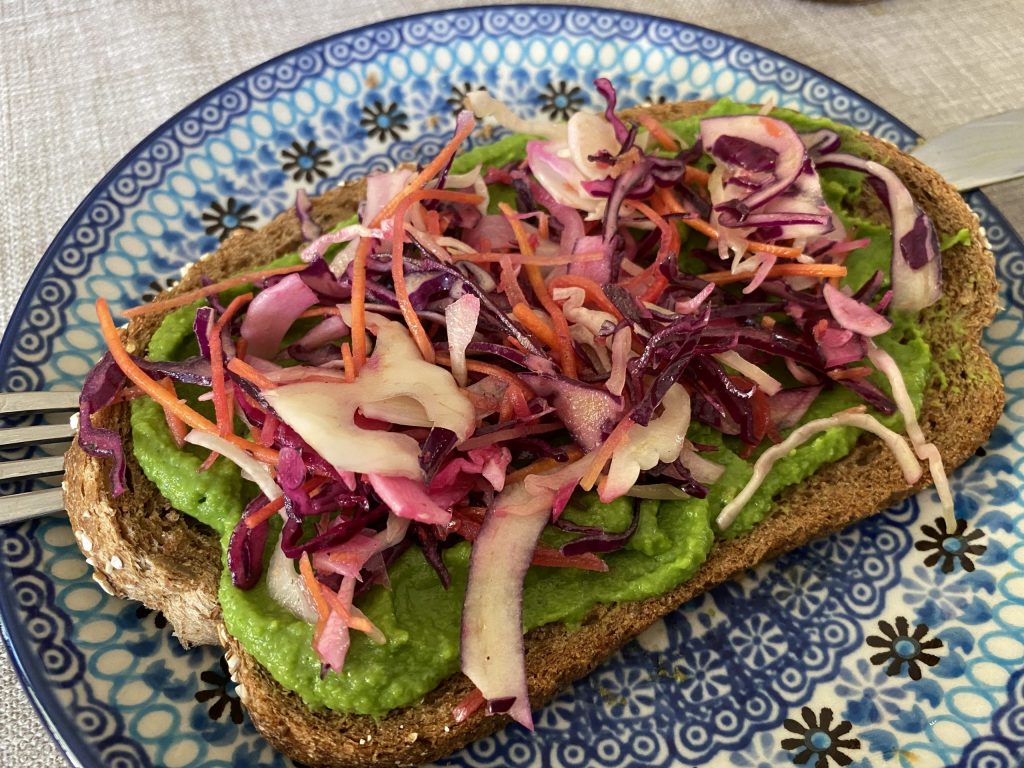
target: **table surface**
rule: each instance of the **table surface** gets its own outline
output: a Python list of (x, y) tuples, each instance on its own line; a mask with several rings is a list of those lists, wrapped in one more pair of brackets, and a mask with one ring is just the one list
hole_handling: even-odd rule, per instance
[[(123, 0), (0, 0), (0, 270), (11, 278), (0, 283), (0, 328), (5, 326), (33, 267), (68, 216), (107, 170), (162, 121), (221, 82), (273, 56), (328, 34), (409, 13), (451, 7), (453, 2), (378, 0), (374, 3), (317, 3), (315, 10), (284, 0), (222, 0), (211, 4), (178, 0), (158, 3)], [(927, 138), (970, 118), (1024, 106), (1024, 19), (1017, 0), (879, 0), (858, 4), (804, 0), (686, 0), (621, 1), (592, 3), (670, 17), (719, 30), (782, 52), (842, 82), (894, 114)], [(6, 656), (0, 653), (0, 766), (61, 766), (66, 764), (32, 709)], [(1010, 183), (991, 190), (992, 197), (1020, 232), (1024, 229), (1024, 185)]]

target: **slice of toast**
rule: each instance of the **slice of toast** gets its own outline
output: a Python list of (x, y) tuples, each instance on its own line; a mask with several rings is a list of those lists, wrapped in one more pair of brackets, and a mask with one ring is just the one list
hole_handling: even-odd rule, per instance
[[(132, 459), (126, 406), (107, 408), (93, 419), (96, 424), (119, 430), (127, 442), (131, 491), (116, 500), (110, 497), (107, 464), (84, 454), (75, 443), (67, 457), (66, 504), (80, 545), (95, 567), (95, 578), (111, 593), (139, 600), (166, 614), (183, 644), (222, 642), (240, 696), (257, 727), (273, 745), (303, 763), (321, 766), (411, 765), (439, 758), (505, 725), (508, 719), (477, 714), (456, 725), (451, 710), (472, 688), (461, 673), (449, 678), (417, 704), (378, 718), (309, 710), (297, 695), (281, 687), (226, 631), (220, 619), (216, 593), (221, 560), (220, 544), (212, 531), (170, 508)], [(930, 484), (928, 475), (910, 489), (888, 450), (874, 437), (864, 436), (846, 458), (824, 467), (805, 482), (781, 494), (770, 516), (745, 537), (717, 543), (697, 576), (667, 594), (646, 600), (598, 607), (577, 630), (556, 624), (534, 630), (526, 637), (526, 659), (532, 705), (541, 706), (573, 680), (583, 677), (651, 623), (689, 599), (763, 561), (867, 517)], [(1003, 409), (1003, 387), (997, 370), (980, 345), (981, 334), (997, 310), (994, 263), (974, 216), (957, 192), (930, 169), (886, 142), (864, 137), (876, 159), (897, 173), (942, 234), (968, 228), (972, 243), (954, 246), (943, 254), (943, 298), (920, 317), (939, 370), (926, 391), (920, 421), (926, 436), (937, 445), (949, 470), (960, 465), (986, 440)], [(167, 296), (199, 286), (200, 275), (217, 279), (296, 249), (302, 240), (294, 212), (286, 212), (257, 232), (234, 233), (215, 254), (194, 266)], [(353, 212), (363, 190), (359, 184), (335, 189), (313, 202), (313, 217), (326, 227)], [(142, 355), (161, 316), (134, 319), (123, 334), (130, 351)], [(649, 108), (658, 119), (677, 119), (706, 110), (708, 103), (693, 102)]]

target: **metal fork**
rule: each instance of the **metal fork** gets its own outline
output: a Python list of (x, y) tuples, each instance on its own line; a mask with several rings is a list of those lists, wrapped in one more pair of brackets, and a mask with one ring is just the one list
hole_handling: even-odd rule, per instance
[[(61, 487), (57, 487), (7, 495), (0, 498), (0, 525), (64, 511)], [(45, 392), (0, 393), (0, 416), (23, 413), (37, 414), (45, 412), (74, 411), (78, 408), (79, 393), (75, 391), (49, 391)], [(0, 429), (0, 449), (45, 444), (52, 444), (70, 440), (73, 434), (69, 421)], [(63, 449), (58, 454), (11, 460), (0, 459), (0, 482), (57, 475), (63, 471)]]

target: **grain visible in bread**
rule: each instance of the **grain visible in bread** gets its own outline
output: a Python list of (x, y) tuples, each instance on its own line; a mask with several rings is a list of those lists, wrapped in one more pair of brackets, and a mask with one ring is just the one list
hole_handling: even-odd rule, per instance
[[(255, 724), (275, 747), (310, 765), (335, 766), (411, 765), (440, 757), (507, 724), (507, 719), (475, 715), (456, 725), (451, 710), (472, 688), (465, 676), (455, 674), (417, 704), (378, 718), (309, 710), (297, 695), (282, 688), (225, 630), (216, 608), (216, 586), (220, 565), (219, 543), (210, 531), (169, 509), (129, 456), (131, 493), (111, 502), (105, 464), (83, 454), (76, 444), (70, 453), (67, 504), (77, 536), (90, 538), (97, 573), (116, 593), (138, 599), (166, 613), (183, 642), (212, 642), (211, 629), (219, 635), (240, 695)], [(646, 600), (599, 607), (576, 630), (555, 624), (532, 631), (526, 638), (526, 659), (532, 704), (539, 707), (572, 681), (581, 678), (660, 617), (696, 595), (762, 562), (880, 511), (930, 483), (927, 474), (915, 488), (908, 488), (895, 462), (877, 439), (866, 435), (846, 458), (822, 468), (805, 482), (781, 494), (770, 517), (740, 539), (719, 542), (695, 577), (667, 594)], [(929, 384), (920, 420), (924, 432), (938, 447), (949, 470), (965, 461), (986, 439), (1003, 409), (1003, 390), (997, 370), (980, 345), (981, 332), (997, 312), (994, 263), (973, 215), (955, 190), (930, 169), (884, 142), (864, 137), (876, 160), (896, 171), (941, 232), (971, 231), (971, 245), (957, 245), (943, 254), (944, 296), (920, 317), (941, 374)], [(233, 235), (215, 256), (200, 263), (170, 294), (197, 286), (200, 273), (216, 279), (297, 248), (301, 238), (294, 213), (286, 212), (258, 232)], [(314, 201), (314, 217), (324, 226), (351, 214), (359, 198), (359, 187), (345, 187)], [(131, 322), (125, 337), (132, 350), (141, 353), (161, 317), (155, 316)], [(649, 110), (659, 119), (677, 119), (706, 109), (707, 103), (654, 106)], [(127, 434), (124, 406), (107, 409), (95, 421)], [(133, 567), (113, 568), (113, 556)], [(176, 591), (185, 584), (195, 584), (186, 595)], [(947, 354), (955, 345), (960, 354)]]

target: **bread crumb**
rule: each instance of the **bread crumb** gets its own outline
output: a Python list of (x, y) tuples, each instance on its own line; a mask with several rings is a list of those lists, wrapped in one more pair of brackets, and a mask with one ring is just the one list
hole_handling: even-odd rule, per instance
[(123, 567), (123, 563), (121, 559), (117, 555), (113, 555), (110, 559), (109, 563), (113, 569), (118, 570)]
[(95, 563), (93, 559), (91, 557), (87, 557), (85, 561), (90, 567), (95, 567)]
[(93, 572), (93, 580), (109, 595), (113, 596), (114, 594), (111, 588), (107, 583), (106, 580), (99, 576), (98, 572)]
[(79, 412), (75, 412), (70, 415), (69, 421), (69, 425), (73, 433), (77, 434), (79, 430)]
[(360, 745), (364, 745), (366, 744), (366, 740), (362, 738), (360, 738), (359, 743)]
[(418, 732), (411, 732), (406, 738), (409, 744), (416, 742), (418, 738)]
[(80, 544), (83, 551), (87, 553), (92, 551), (92, 543), (90, 538), (86, 533), (82, 533), (80, 537)]
[(444, 728), (444, 732), (446, 733), (450, 732), (450, 727), (447, 725), (445, 725)]
[(241, 702), (245, 703), (247, 696), (247, 691), (244, 685), (240, 683), (236, 685), (235, 692)]

